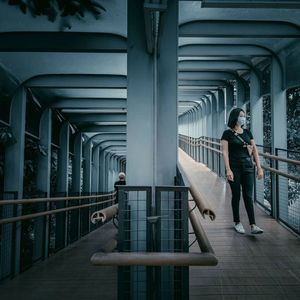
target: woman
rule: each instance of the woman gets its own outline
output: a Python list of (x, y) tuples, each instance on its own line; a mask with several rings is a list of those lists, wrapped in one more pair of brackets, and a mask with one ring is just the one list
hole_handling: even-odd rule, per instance
[(252, 196), (253, 192), (254, 176), (254, 166), (250, 152), (253, 151), (253, 155), (256, 163), (257, 171), (257, 178), (259, 179), (263, 178), (263, 171), (261, 167), (257, 149), (251, 132), (247, 129), (243, 128), (246, 122), (245, 113), (241, 108), (236, 108), (231, 111), (228, 122), (229, 129), (224, 131), (221, 139), (221, 143), (223, 151), (223, 155), (226, 171), (226, 175), (232, 191), (232, 206), (234, 225), (235, 230), (239, 233), (245, 233), (244, 227), (240, 221), (239, 212), (240, 193), (242, 188), (243, 197), (251, 229), (251, 234), (259, 234), (264, 231), (255, 224), (255, 220)]

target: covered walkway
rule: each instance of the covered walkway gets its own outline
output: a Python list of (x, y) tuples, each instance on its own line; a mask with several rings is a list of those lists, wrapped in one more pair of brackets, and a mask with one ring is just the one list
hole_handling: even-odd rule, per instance
[[(259, 208), (255, 207), (257, 222), (266, 231), (261, 236), (253, 236), (248, 232), (244, 235), (237, 234), (233, 229), (230, 201), (230, 190), (225, 180), (219, 177), (204, 165), (195, 161), (180, 149), (179, 152), (179, 161), (186, 172), (194, 178), (199, 192), (209, 200), (217, 216), (216, 220), (203, 219), (199, 212), (197, 213), (218, 259), (218, 265), (213, 267), (189, 267), (189, 289), (190, 299), (299, 299), (300, 289), (300, 258), (299, 254), (300, 240), (293, 234)], [(98, 268), (91, 265), (90, 258), (95, 252), (102, 251), (112, 238), (116, 237), (116, 230), (111, 221), (60, 252), (46, 261), (41, 262), (26, 272), (9, 281), (4, 282), (0, 285), (1, 295), (1, 300), (10, 300), (19, 299), (30, 300), (65, 299), (69, 296), (76, 300), (87, 299), (117, 299), (117, 267), (105, 267)], [(241, 204), (241, 220), (246, 226), (248, 221), (243, 204)], [(198, 246), (194, 243), (190, 248), (189, 252), (199, 252)], [(196, 239), (193, 233), (190, 237), (190, 245)]]
[[(2, 0), (0, 4), (0, 298), (26, 297), (30, 299), (57, 298), (139, 300), (185, 300), (189, 298), (266, 298), (293, 299), (299, 295), (300, 170), (300, 0), (42, 0)], [(245, 128), (251, 129), (264, 173), (263, 179), (254, 181), (254, 198), (258, 223), (266, 232), (261, 236), (238, 235), (232, 230), (230, 198), (225, 181), (223, 154), (220, 138), (227, 127), (228, 117), (235, 108), (241, 108), (246, 115)], [(120, 172), (126, 173), (124, 185), (116, 184)], [(116, 242), (110, 218), (118, 225)], [(243, 214), (244, 226), (248, 222)]]

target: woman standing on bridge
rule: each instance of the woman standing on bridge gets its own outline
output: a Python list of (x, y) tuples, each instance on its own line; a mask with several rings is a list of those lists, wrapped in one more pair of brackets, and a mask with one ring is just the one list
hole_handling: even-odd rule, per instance
[(259, 179), (263, 178), (263, 171), (261, 167), (257, 149), (251, 132), (247, 129), (243, 128), (246, 122), (245, 113), (241, 108), (236, 108), (231, 111), (228, 121), (228, 129), (224, 131), (221, 139), (221, 143), (223, 151), (223, 155), (226, 171), (226, 175), (232, 191), (232, 206), (234, 225), (235, 230), (239, 233), (245, 233), (244, 227), (240, 221), (239, 212), (239, 206), (241, 190), (241, 187), (246, 210), (248, 216), (252, 234), (258, 234), (263, 233), (263, 230), (256, 225), (252, 198), (254, 182), (254, 166), (251, 155), (253, 154), (256, 163), (257, 173), (257, 178)]

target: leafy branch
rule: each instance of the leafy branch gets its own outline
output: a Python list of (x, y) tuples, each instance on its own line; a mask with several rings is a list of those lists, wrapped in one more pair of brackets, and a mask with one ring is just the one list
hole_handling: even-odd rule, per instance
[(100, 4), (98, 0), (8, 0), (8, 4), (11, 5), (18, 6), (23, 13), (25, 14), (29, 11), (33, 17), (40, 16), (47, 16), (49, 21), (54, 22), (60, 14), (61, 17), (73, 16), (77, 16), (79, 18), (84, 18), (86, 11), (90, 13), (97, 19), (106, 9)]
[(5, 145), (3, 146), (10, 145), (16, 143), (16, 140), (14, 136), (13, 135), (12, 131), (10, 127), (4, 126), (5, 127), (0, 127), (0, 145)]

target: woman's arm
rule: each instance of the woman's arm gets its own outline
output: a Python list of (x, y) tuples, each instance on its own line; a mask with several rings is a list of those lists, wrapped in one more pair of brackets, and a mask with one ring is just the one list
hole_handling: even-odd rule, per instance
[(257, 175), (258, 179), (264, 178), (263, 177), (263, 170), (261, 166), (258, 152), (254, 139), (251, 139), (250, 142), (253, 147), (253, 154), (257, 168)]
[(229, 162), (228, 147), (228, 141), (224, 140), (221, 140), (221, 144), (222, 148), (224, 162), (226, 170), (226, 175), (228, 180), (233, 181), (234, 179), (233, 172), (231, 170)]

